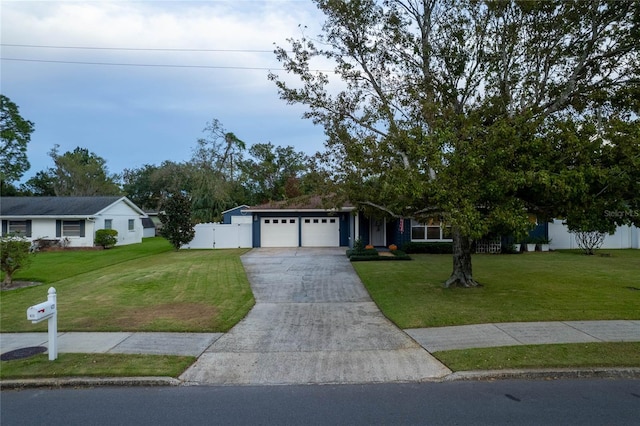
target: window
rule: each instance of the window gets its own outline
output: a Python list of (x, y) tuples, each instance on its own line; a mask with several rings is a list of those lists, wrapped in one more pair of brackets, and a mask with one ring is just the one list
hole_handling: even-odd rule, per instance
[(424, 240), (426, 239), (425, 226), (419, 223), (414, 224), (414, 222), (412, 219), (411, 236), (412, 240)]
[(305, 223), (311, 223), (311, 220), (309, 219), (305, 219)]
[(265, 224), (269, 224), (270, 223), (270, 219), (265, 219), (264, 222)]
[(296, 223), (295, 219), (291, 219), (290, 218), (289, 223), (294, 224)]
[(104, 224), (104, 229), (112, 229), (112, 219), (105, 219)]
[(135, 223), (134, 219), (129, 219), (128, 222), (128, 230), (130, 231), (134, 231), (135, 227)]
[(30, 236), (31, 232), (30, 221), (17, 221), (9, 220), (8, 223), (7, 233), (12, 234), (23, 236)]
[(62, 236), (67, 237), (81, 237), (81, 221), (62, 221)]
[(322, 223), (327, 223), (327, 219), (322, 219)]
[(85, 237), (85, 220), (56, 220), (56, 238), (67, 237)]
[(336, 219), (330, 219), (330, 223), (335, 223), (336, 221)]
[(424, 223), (412, 220), (411, 225), (411, 237), (412, 241), (430, 241), (449, 240), (452, 238), (451, 233), (451, 227), (444, 224), (435, 218), (431, 218)]

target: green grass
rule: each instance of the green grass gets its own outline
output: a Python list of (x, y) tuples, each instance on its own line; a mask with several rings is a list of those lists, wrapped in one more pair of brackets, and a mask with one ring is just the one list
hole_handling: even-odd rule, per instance
[(640, 295), (638, 278), (640, 274), (640, 250), (612, 250), (599, 252), (607, 256), (585, 256), (576, 251), (566, 251), (512, 255), (473, 255), (473, 275), (484, 287), (469, 289), (444, 289), (441, 284), (449, 277), (452, 266), (451, 255), (412, 255), (413, 262), (365, 262), (353, 264), (369, 292), (384, 314), (401, 328), (413, 328), (500, 322), (531, 321), (640, 319)]
[[(105, 251), (41, 253), (35, 258), (31, 277), (40, 278), (44, 267), (38, 263), (44, 263), (52, 269), (51, 276), (66, 278), (55, 281), (50, 279), (45, 285), (1, 292), (0, 332), (24, 332), (45, 331), (48, 323), (33, 324), (26, 320), (26, 308), (46, 299), (49, 285), (56, 287), (58, 306), (58, 330), (63, 331), (151, 331), (180, 332), (225, 332), (242, 319), (254, 304), (252, 292), (239, 257), (248, 250), (243, 249), (227, 250), (166, 250), (166, 242), (153, 240), (147, 243), (121, 247)], [(77, 265), (84, 262), (94, 266), (90, 267)], [(148, 243), (149, 251), (143, 250)], [(52, 263), (50, 256), (58, 261)]]
[(16, 281), (32, 281), (46, 283), (51, 283), (105, 267), (166, 252), (172, 251), (173, 247), (164, 238), (156, 237), (144, 239), (142, 244), (134, 244), (116, 247), (106, 250), (94, 250), (78, 251), (74, 250), (36, 253), (33, 262), (27, 269), (17, 271), (13, 278)]
[(6, 380), (11, 379), (46, 378), (75, 377), (131, 377), (152, 376), (177, 377), (195, 361), (196, 357), (184, 356), (150, 355), (91, 354), (61, 353), (55, 361), (49, 361), (46, 353), (24, 359), (8, 361), (2, 361), (0, 365), (0, 379)]
[(618, 342), (614, 343), (593, 343), (513, 346), (507, 347), (470, 349), (435, 352), (434, 356), (454, 371), (491, 370), (529, 368), (561, 368), (566, 367), (577, 368), (600, 367), (640, 367), (640, 342)]

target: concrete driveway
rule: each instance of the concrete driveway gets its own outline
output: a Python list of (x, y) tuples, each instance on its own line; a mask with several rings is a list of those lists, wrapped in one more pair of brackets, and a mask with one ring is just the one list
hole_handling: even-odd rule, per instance
[(452, 373), (407, 335), (386, 319), (372, 301), (344, 253), (344, 249), (330, 248), (323, 249), (311, 248), (271, 249), (262, 248), (253, 250), (241, 257), (257, 303), (242, 321), (207, 349), (194, 365), (180, 377), (183, 381), (195, 384), (244, 384), (249, 385), (394, 382), (434, 380)]

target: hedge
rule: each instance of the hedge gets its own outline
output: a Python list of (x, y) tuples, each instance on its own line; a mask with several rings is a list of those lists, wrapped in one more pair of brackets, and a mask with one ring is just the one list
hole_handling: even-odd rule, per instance
[(375, 249), (363, 249), (359, 250), (355, 249), (348, 249), (346, 252), (347, 257), (351, 259), (353, 256), (366, 257), (373, 257), (375, 258), (379, 256), (377, 250)]
[(408, 242), (403, 245), (402, 250), (409, 254), (421, 253), (432, 254), (453, 254), (453, 248), (451, 242)]
[(368, 254), (359, 253), (355, 253), (349, 256), (350, 261), (389, 261), (408, 260), (412, 259), (404, 252), (399, 250), (390, 251), (395, 255), (393, 256), (379, 256), (378, 251), (374, 254), (366, 253)]

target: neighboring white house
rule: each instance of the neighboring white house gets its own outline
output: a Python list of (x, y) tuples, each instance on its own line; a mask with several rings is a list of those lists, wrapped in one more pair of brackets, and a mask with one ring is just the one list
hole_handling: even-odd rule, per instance
[(69, 247), (94, 247), (95, 232), (100, 229), (113, 229), (118, 231), (117, 245), (141, 243), (143, 235), (142, 219), (147, 217), (145, 213), (126, 197), (112, 196), (97, 196), (95, 197), (1, 197), (0, 202), (0, 218), (2, 222), (2, 236), (10, 233), (23, 235), (32, 240), (41, 239), (61, 241)]

